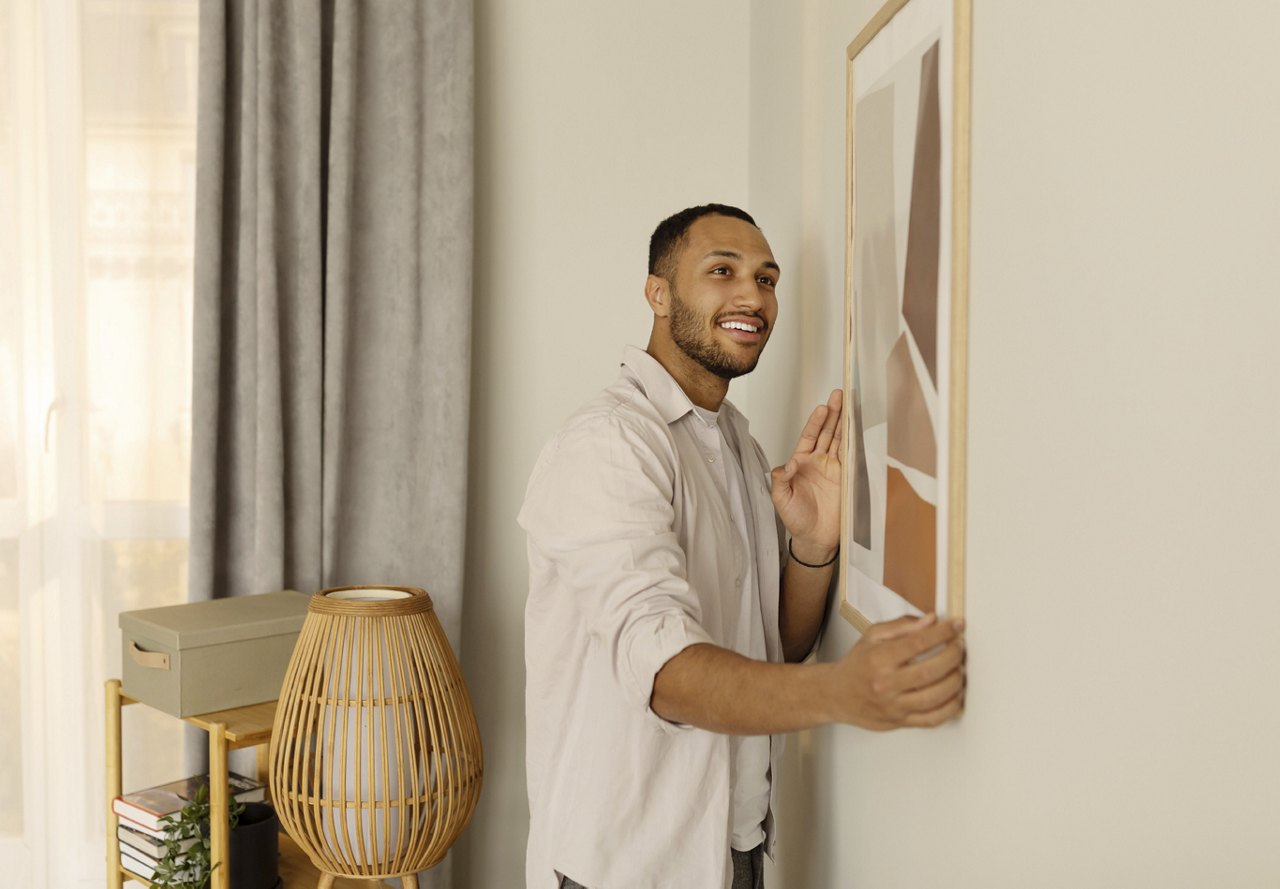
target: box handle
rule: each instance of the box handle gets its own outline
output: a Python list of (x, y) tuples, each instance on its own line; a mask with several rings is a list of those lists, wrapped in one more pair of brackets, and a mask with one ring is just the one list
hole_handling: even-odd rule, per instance
[(133, 661), (143, 668), (169, 670), (169, 655), (162, 652), (149, 652), (142, 649), (137, 645), (136, 641), (130, 640), (129, 648)]

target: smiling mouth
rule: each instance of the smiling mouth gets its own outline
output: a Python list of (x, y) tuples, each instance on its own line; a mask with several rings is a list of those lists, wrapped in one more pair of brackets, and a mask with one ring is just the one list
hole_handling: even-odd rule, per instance
[(737, 320), (723, 321), (719, 325), (720, 329), (739, 331), (750, 333), (757, 333), (763, 328), (763, 324)]

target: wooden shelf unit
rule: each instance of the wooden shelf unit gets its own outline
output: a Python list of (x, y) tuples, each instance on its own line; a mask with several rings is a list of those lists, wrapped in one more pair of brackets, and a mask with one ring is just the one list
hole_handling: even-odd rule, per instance
[[(267, 782), (268, 750), (277, 702), (273, 701), (238, 708), (186, 717), (182, 720), (209, 733), (210, 783), (210, 833), (212, 860), (215, 864), (226, 860), (229, 854), (228, 807), (228, 753), (232, 750), (256, 746), (258, 780)], [(146, 886), (151, 882), (122, 867), (117, 830), (119, 820), (112, 806), (113, 799), (123, 794), (121, 710), (125, 706), (142, 703), (123, 693), (119, 678), (106, 681), (107, 889), (122, 889), (127, 880)], [(286, 834), (280, 833), (280, 873), (284, 889), (314, 889), (320, 884), (321, 873)], [(334, 889), (396, 889), (398, 881), (357, 880), (340, 878), (333, 883)], [(229, 868), (221, 865), (213, 871), (210, 889), (229, 889)]]

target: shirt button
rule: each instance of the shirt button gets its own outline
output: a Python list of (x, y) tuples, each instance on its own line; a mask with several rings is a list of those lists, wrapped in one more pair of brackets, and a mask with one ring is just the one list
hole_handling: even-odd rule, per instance
[(707, 455), (707, 459), (706, 457), (708, 463), (714, 463), (715, 461), (715, 457), (710, 455)]

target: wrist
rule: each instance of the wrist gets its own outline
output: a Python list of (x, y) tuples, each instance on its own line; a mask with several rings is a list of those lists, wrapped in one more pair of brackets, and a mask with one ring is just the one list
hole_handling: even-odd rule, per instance
[(812, 718), (820, 725), (844, 723), (848, 721), (848, 715), (841, 712), (840, 705), (847, 691), (842, 688), (836, 662), (829, 663), (816, 663), (800, 665), (801, 669), (805, 670), (809, 679), (812, 696), (811, 707)]
[(824, 568), (833, 565), (839, 550), (838, 544), (827, 545), (808, 541), (793, 537), (788, 544), (789, 552), (791, 559), (806, 567), (815, 568)]

